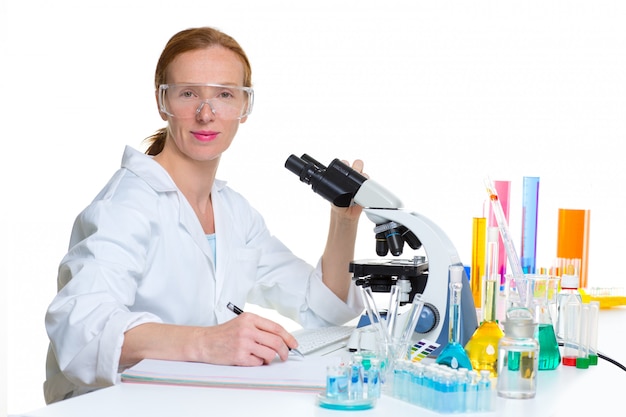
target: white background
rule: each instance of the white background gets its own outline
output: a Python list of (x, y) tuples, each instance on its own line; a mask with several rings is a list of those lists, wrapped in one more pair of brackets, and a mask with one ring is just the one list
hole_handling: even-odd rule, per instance
[[(0, 319), (0, 415), (43, 407), (42, 387), (47, 339), (43, 323), (46, 308), (56, 291), (56, 269), (67, 248), (72, 222), (118, 167), (125, 144), (144, 150), (141, 141), (162, 126), (153, 97), (153, 71), (159, 55), (169, 37), (183, 28), (204, 25), (217, 27), (237, 38), (252, 61), (257, 106), (228, 153), (223, 157), (219, 176), (244, 195), (265, 215), (269, 228), (303, 258), (316, 263), (325, 241), (329, 205), (282, 166), (289, 155), (307, 153), (326, 164), (334, 158), (365, 160), (368, 175), (402, 197), (406, 207), (430, 217), (448, 233), (465, 264), (470, 262), (472, 218), (483, 214), (484, 177), (511, 181), (511, 230), (519, 251), (522, 176), (540, 176), (538, 266), (549, 266), (556, 254), (557, 208), (591, 209), (590, 286), (624, 286), (620, 263), (626, 234), (623, 148), (626, 131), (626, 2), (616, 1), (338, 1), (155, 1), (5, 0), (0, 2), (2, 159)], [(364, 217), (357, 244), (357, 258), (374, 257), (372, 226)]]

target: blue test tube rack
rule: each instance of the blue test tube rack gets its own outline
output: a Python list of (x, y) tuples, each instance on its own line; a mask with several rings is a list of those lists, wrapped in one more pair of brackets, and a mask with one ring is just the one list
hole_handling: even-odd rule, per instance
[(394, 370), (391, 394), (394, 397), (420, 407), (444, 414), (461, 413), (477, 413), (495, 411), (495, 391), (489, 371), (475, 371), (462, 368), (455, 369), (434, 363), (426, 365), (420, 362), (405, 360), (398, 362)]

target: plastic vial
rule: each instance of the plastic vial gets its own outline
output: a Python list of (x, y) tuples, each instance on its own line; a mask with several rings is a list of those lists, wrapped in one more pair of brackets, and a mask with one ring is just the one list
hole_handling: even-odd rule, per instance
[(600, 303), (597, 301), (590, 301), (589, 304), (590, 311), (589, 314), (589, 323), (588, 321), (589, 329), (588, 337), (589, 357), (589, 365), (593, 366), (598, 364), (598, 350), (597, 346), (598, 336), (598, 327), (599, 317)]
[(582, 298), (580, 292), (578, 291), (579, 283), (579, 277), (575, 266), (571, 264), (565, 267), (566, 269), (561, 276), (561, 289), (558, 294), (557, 299), (557, 307), (556, 330), (557, 338), (563, 340), (564, 336), (563, 307), (567, 301), (567, 299), (571, 296), (575, 297), (578, 301), (579, 304), (582, 304)]
[(590, 309), (588, 303), (583, 303), (582, 305), (579, 337), (578, 348), (578, 356), (576, 360), (576, 368), (581, 369), (587, 369), (589, 366), (589, 352), (588, 345), (589, 327)]
[(580, 327), (582, 311), (582, 304), (580, 294), (570, 294), (563, 298), (560, 307), (559, 323), (563, 326), (563, 365), (570, 366), (576, 366), (576, 362), (578, 357), (578, 350), (580, 339)]
[(512, 308), (507, 312), (504, 330), (505, 335), (499, 342), (497, 393), (499, 397), (522, 399), (535, 397), (538, 367), (539, 349), (538, 341), (534, 337), (537, 325), (534, 321), (532, 312), (524, 308)]

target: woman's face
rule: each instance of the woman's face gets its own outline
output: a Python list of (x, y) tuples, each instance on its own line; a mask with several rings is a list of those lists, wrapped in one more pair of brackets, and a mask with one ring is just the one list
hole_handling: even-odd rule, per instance
[[(205, 104), (195, 116), (183, 118), (169, 116), (162, 112), (161, 117), (168, 122), (169, 128), (167, 141), (164, 151), (168, 148), (198, 162), (213, 160), (219, 157), (230, 145), (237, 131), (239, 124), (245, 122), (246, 117), (241, 119), (221, 118), (219, 112), (213, 113), (210, 105)], [(172, 61), (167, 70), (167, 84), (214, 84), (242, 86), (244, 78), (244, 67), (239, 57), (233, 52), (221, 46), (214, 46), (205, 49), (190, 51), (180, 55)]]

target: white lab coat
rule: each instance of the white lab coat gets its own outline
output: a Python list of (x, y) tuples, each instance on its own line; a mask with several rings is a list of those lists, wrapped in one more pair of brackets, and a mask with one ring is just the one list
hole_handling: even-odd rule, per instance
[(153, 322), (209, 326), (229, 321), (235, 315), (225, 307), (229, 301), (241, 306), (248, 302), (273, 309), (307, 327), (341, 324), (357, 316), (364, 308), (353, 287), (347, 304), (342, 302), (322, 283), (320, 262), (314, 267), (299, 259), (269, 232), (260, 214), (240, 195), (220, 181), (216, 181), (211, 192), (215, 216), (216, 260), (198, 219), (191, 207), (165, 170), (150, 157), (126, 146), (121, 167), (94, 200), (77, 218), (72, 231), (69, 251), (60, 263), (58, 279), (59, 292), (48, 308), (45, 322), (50, 341), (44, 392), (48, 403), (114, 384), (118, 378), (118, 366), (124, 332), (142, 323)]

